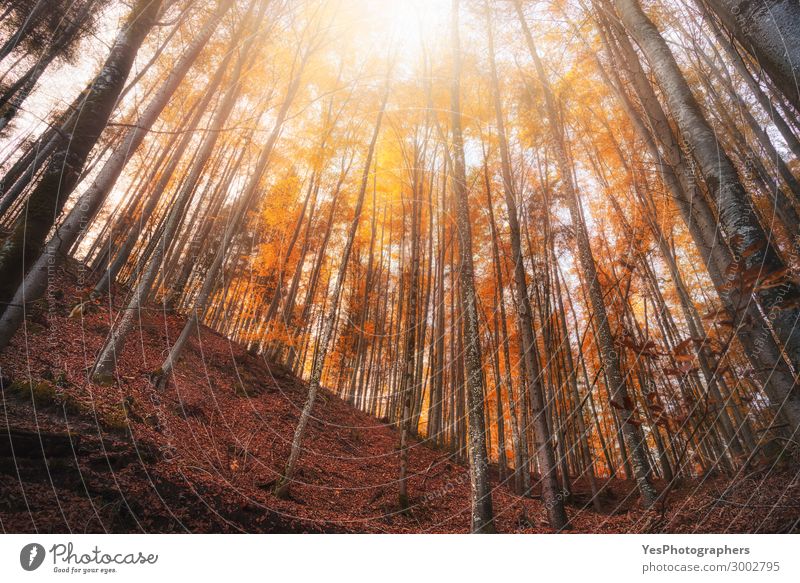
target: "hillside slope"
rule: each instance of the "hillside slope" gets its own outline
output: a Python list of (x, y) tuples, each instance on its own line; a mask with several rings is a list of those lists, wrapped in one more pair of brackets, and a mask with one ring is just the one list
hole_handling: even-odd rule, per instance
[[(394, 428), (356, 410), (327, 390), (317, 402), (290, 500), (278, 500), (271, 489), (289, 452), (290, 440), (305, 397), (305, 384), (283, 368), (248, 354), (244, 349), (206, 328), (191, 342), (168, 390), (159, 395), (147, 380), (184, 323), (182, 316), (166, 314), (156, 308), (142, 311), (138, 333), (130, 339), (119, 363), (121, 374), (115, 386), (100, 386), (87, 382), (87, 372), (109, 328), (109, 310), (98, 305), (82, 314), (72, 310), (79, 294), (72, 275), (61, 273), (57, 284), (65, 292), (32, 309), (26, 327), (0, 357), (2, 377), (2, 410), (0, 414), (0, 530), (9, 532), (467, 532), (469, 525), (469, 480), (466, 467), (453, 462), (449, 454), (415, 441), (410, 456), (412, 510), (404, 514), (397, 511), (398, 436)], [(627, 482), (608, 483), (602, 498), (608, 513), (595, 514), (580, 487), (568, 507), (573, 529), (578, 532), (705, 531), (717, 532), (788, 531), (797, 528), (800, 485), (794, 475), (764, 469), (745, 475), (712, 479), (673, 491), (666, 508), (645, 513), (639, 509)], [(495, 480), (494, 502), (499, 532), (547, 532), (544, 508), (538, 499), (521, 499)]]

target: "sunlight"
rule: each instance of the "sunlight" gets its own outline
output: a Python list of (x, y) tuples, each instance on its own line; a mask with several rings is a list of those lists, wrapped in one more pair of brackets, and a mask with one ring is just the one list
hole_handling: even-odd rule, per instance
[(422, 50), (424, 46), (428, 49), (437, 43), (447, 29), (449, 23), (451, 4), (450, 0), (400, 0), (391, 4), (383, 16), (389, 23), (392, 38), (397, 44), (398, 50), (408, 58), (415, 58)]

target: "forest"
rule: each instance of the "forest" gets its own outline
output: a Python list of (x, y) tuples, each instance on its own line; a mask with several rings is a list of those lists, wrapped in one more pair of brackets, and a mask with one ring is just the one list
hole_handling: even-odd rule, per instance
[(786, 0), (0, 0), (0, 531), (5, 532), (800, 532), (800, 2)]

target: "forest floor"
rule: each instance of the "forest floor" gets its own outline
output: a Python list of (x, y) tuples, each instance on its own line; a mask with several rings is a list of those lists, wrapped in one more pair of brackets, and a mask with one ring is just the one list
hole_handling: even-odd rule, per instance
[[(139, 330), (129, 339), (119, 365), (120, 376), (112, 387), (88, 383), (86, 374), (109, 329), (109, 309), (96, 305), (77, 314), (78, 289), (72, 274), (59, 273), (57, 291), (46, 305), (33, 306), (25, 327), (1, 356), (2, 396), (0, 415), (0, 529), (4, 532), (396, 532), (467, 532), (469, 527), (469, 480), (466, 466), (454, 462), (448, 453), (414, 440), (410, 454), (411, 509), (403, 514), (397, 508), (398, 434), (393, 427), (357, 410), (327, 390), (316, 403), (290, 499), (278, 500), (271, 491), (284, 463), (306, 391), (305, 384), (283, 368), (247, 353), (244, 348), (205, 328), (191, 341), (168, 389), (159, 395), (148, 380), (185, 321), (154, 306), (142, 311)], [(603, 513), (594, 512), (586, 484), (578, 482), (567, 506), (573, 532), (797, 532), (800, 515), (800, 478), (790, 469), (763, 468), (690, 482), (672, 490), (666, 503), (646, 512), (639, 507), (632, 484), (622, 480), (605, 481), (602, 496)], [(493, 476), (493, 498), (499, 532), (548, 532), (542, 501), (516, 496)]]

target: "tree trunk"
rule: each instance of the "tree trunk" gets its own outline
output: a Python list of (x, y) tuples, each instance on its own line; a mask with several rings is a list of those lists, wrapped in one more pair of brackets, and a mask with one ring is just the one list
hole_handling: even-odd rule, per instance
[(459, 277), (461, 296), (461, 312), (464, 322), (464, 353), (466, 381), (466, 394), (468, 421), (468, 451), (471, 483), (472, 533), (491, 533), (495, 531), (488, 471), (488, 459), (485, 434), (484, 401), (480, 338), (472, 252), (471, 225), (466, 177), (464, 146), (461, 124), (460, 78), (461, 56), (459, 34), (459, 0), (452, 0), (452, 35), (453, 66), (451, 96), (451, 123), (453, 158), (452, 185), (458, 232), (460, 262), (459, 267)]
[(27, 270), (39, 257), (46, 237), (69, 196), (77, 185), (88, 156), (103, 132), (144, 38), (155, 23), (161, 8), (162, 0), (138, 0), (119, 33), (101, 71), (82, 93), (81, 108), (61, 131), (71, 136), (70, 140), (60, 145), (53, 154), (41, 179), (26, 201), (24, 211), (0, 251), (0, 302), (7, 303), (12, 299)]
[(334, 331), (341, 292), (344, 285), (349, 260), (358, 228), (363, 207), (373, 157), (389, 93), (389, 77), (387, 76), (386, 85), (370, 142), (366, 155), (362, 177), (354, 212), (347, 239), (339, 260), (339, 266), (330, 301), (323, 323), (317, 351), (314, 356), (311, 374), (308, 383), (308, 395), (293, 436), (291, 450), (282, 475), (276, 486), (275, 492), (278, 497), (286, 497), (294, 476), (296, 465), (301, 453), (303, 438), (320, 385), (328, 350)]
[[(90, 186), (79, 198), (24, 279), (24, 283), (16, 293), (23, 298), (18, 302), (16, 297), (0, 319), (0, 351), (4, 348), (18, 328), (24, 316), (24, 305), (37, 300), (46, 292), (48, 276), (86, 228), (105, 200), (127, 163), (131, 158), (181, 82), (213, 33), (224, 15), (234, 2), (223, 0), (216, 11), (198, 34), (195, 41), (188, 47), (135, 124), (124, 136), (120, 145), (111, 155)], [(213, 89), (217, 84), (212, 81), (208, 87)], [(210, 101), (212, 91), (206, 94)], [(154, 194), (152, 199), (159, 199)]]
[(705, 0), (729, 31), (752, 55), (794, 107), (796, 112), (800, 115), (800, 4), (795, 0)]

